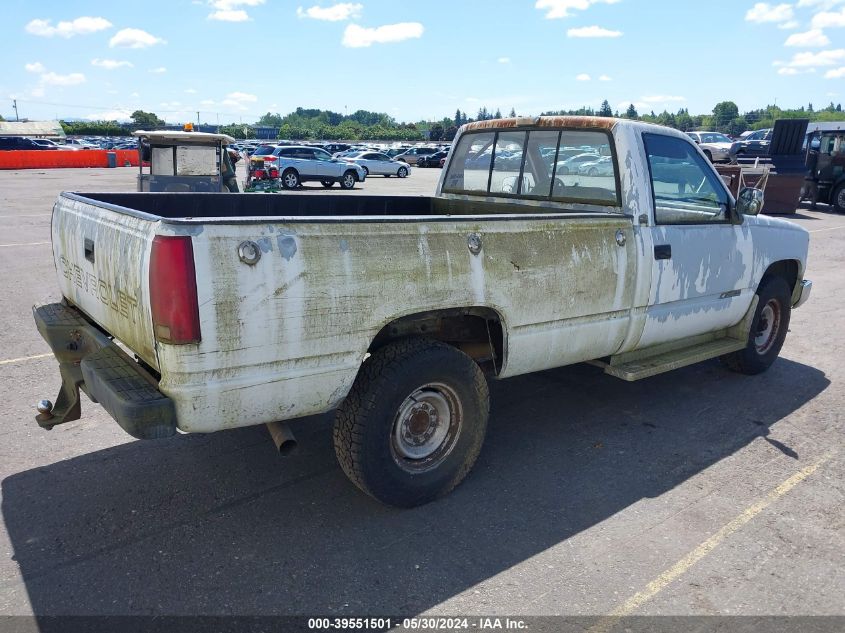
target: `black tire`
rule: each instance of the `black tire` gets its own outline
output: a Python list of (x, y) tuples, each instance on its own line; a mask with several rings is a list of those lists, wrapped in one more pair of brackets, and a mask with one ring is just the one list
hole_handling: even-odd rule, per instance
[(334, 182), (333, 180), (325, 180), (321, 181), (322, 186), (326, 188), (330, 188), (333, 186)]
[(301, 180), (298, 173), (293, 169), (287, 169), (282, 175), (281, 179), (282, 181), (282, 186), (286, 189), (294, 189), (298, 188), (301, 184)]
[(369, 175), (369, 171), (367, 167), (366, 166), (362, 166), (362, 170), (364, 171), (365, 177), (368, 177)]
[[(479, 455), (486, 431), (489, 409), (489, 394), (486, 379), (477, 364), (460, 350), (441, 342), (419, 338), (412, 338), (391, 343), (373, 353), (363, 364), (349, 394), (336, 415), (333, 436), (337, 459), (349, 479), (363, 491), (384, 504), (406, 508), (425, 504), (448, 493), (464, 479)], [(412, 457), (409, 452), (430, 450), (430, 454)], [(449, 415), (449, 425), (438, 425), (445, 413)]]
[(845, 213), (845, 184), (841, 184), (833, 193), (831, 199), (831, 205), (836, 211), (841, 213)]
[(593, 167), (588, 170), (588, 176), (592, 176), (594, 177), (598, 175), (598, 171), (597, 168)]
[(757, 292), (758, 303), (751, 327), (748, 342), (744, 349), (721, 357), (722, 362), (733, 371), (750, 375), (758, 374), (768, 369), (777, 358), (784, 342), (788, 330), (791, 312), (791, 302), (792, 292), (790, 286), (783, 277), (775, 276), (764, 278)]
[(402, 178), (404, 178), (408, 176), (408, 168), (406, 167), (400, 167), (397, 172), (397, 177)]
[(704, 153), (709, 162), (713, 163), (712, 153), (708, 150), (704, 150), (703, 154)]
[(344, 173), (340, 181), (340, 185), (342, 189), (353, 189), (357, 178), (354, 172), (350, 170)]

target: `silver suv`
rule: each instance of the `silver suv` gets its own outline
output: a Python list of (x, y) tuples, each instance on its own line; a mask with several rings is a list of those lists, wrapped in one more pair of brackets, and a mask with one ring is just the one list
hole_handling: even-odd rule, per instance
[(356, 182), (363, 182), (366, 177), (366, 173), (361, 166), (335, 159), (327, 152), (319, 148), (304, 146), (280, 146), (275, 149), (271, 155), (262, 156), (265, 165), (277, 167), (283, 187), (287, 189), (297, 189), (303, 182), (312, 181), (319, 181), (326, 188), (332, 187), (337, 181), (343, 189), (353, 189)]

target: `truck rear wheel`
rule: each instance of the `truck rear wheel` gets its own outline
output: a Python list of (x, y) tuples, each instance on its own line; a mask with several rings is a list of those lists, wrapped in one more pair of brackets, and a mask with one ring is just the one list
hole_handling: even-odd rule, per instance
[(845, 184), (838, 187), (834, 192), (832, 196), (831, 201), (833, 208), (837, 211), (841, 213), (845, 213)]
[(721, 357), (722, 362), (733, 371), (750, 375), (758, 374), (768, 369), (778, 356), (784, 342), (788, 330), (791, 312), (791, 289), (783, 277), (770, 277), (763, 280), (757, 293), (758, 301), (747, 344), (744, 349)]
[(456, 348), (437, 341), (414, 338), (391, 343), (373, 353), (363, 364), (350, 393), (337, 413), (333, 434), (336, 456), (345, 473), (361, 490), (385, 504), (400, 507), (413, 507), (427, 503), (448, 493), (464, 479), (478, 457), (485, 435), (489, 411), (489, 393), (485, 376), (475, 362)]

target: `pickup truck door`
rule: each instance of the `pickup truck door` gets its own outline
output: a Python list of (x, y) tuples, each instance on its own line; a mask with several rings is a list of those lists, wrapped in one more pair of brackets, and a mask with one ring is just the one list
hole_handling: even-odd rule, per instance
[(643, 140), (649, 165), (653, 198), (653, 223), (651, 228), (653, 247), (652, 263), (652, 280), (645, 325), (638, 347), (644, 347), (726, 328), (739, 322), (749, 307), (754, 291), (751, 287), (752, 260), (751, 233), (745, 227), (731, 223), (729, 213), (729, 193), (717, 173), (690, 141), (672, 136), (657, 134), (643, 134)]

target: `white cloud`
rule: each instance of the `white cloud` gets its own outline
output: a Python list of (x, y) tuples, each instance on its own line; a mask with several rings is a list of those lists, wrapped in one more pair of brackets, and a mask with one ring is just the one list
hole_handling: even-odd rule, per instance
[(229, 22), (244, 22), (250, 20), (249, 16), (245, 10), (220, 10), (212, 13), (207, 16), (207, 19), (211, 20)]
[(24, 67), (26, 71), (34, 73), (42, 73), (46, 71), (46, 68), (39, 62), (35, 62), (33, 63), (27, 63)]
[(796, 75), (800, 73), (797, 69), (789, 67), (782, 67), (778, 69), (778, 74), (788, 76)]
[(70, 21), (63, 21), (58, 23), (55, 27), (50, 24), (51, 20), (34, 19), (25, 26), (25, 29), (28, 33), (39, 36), (48, 37), (58, 36), (68, 38), (78, 35), (84, 35), (107, 29), (113, 26), (109, 21), (101, 17), (93, 17), (83, 16)]
[(501, 57), (497, 59), (497, 62), (501, 64), (510, 64), (512, 60), (508, 57)]
[(613, 38), (620, 37), (623, 33), (620, 31), (610, 30), (596, 25), (592, 26), (568, 29), (567, 32), (567, 36), (573, 38)]
[(139, 49), (165, 43), (163, 39), (155, 36), (141, 29), (130, 28), (126, 28), (119, 31), (110, 39), (109, 44), (111, 48), (119, 47)]
[(800, 52), (795, 54), (789, 62), (776, 61), (772, 64), (776, 66), (795, 68), (812, 68), (820, 66), (833, 66), (845, 59), (845, 49), (831, 49), (833, 50), (820, 51), (816, 53), (812, 52)]
[(589, 81), (591, 80), (591, 76), (589, 74), (585, 73), (581, 73), (576, 76), (576, 80), (579, 81)]
[(828, 46), (830, 42), (829, 38), (819, 29), (812, 29), (802, 33), (794, 33), (788, 37), (784, 45), (788, 47), (802, 47), (807, 48)]
[(189, 88), (184, 91), (187, 94), (196, 94), (197, 92), (198, 91), (192, 88)]
[(654, 95), (650, 96), (645, 96), (641, 97), (642, 102), (649, 104), (656, 103), (665, 103), (682, 102), (686, 101), (686, 98), (682, 96), (666, 95)]
[(791, 30), (799, 27), (801, 23), (796, 20), (792, 20), (778, 24), (778, 28), (782, 30)]
[(91, 61), (92, 65), (103, 68), (109, 70), (114, 70), (121, 67), (126, 67), (130, 68), (133, 67), (133, 63), (126, 61), (122, 61), (107, 59), (102, 59), (96, 58)]
[(393, 43), (415, 38), (420, 38), (425, 30), (422, 24), (415, 22), (410, 22), (386, 25), (374, 28), (367, 28), (354, 24), (347, 25), (341, 42), (344, 46), (353, 48), (368, 47), (375, 43)]
[(265, 0), (211, 0), (207, 3), (216, 10), (208, 15), (207, 19), (216, 21), (235, 22), (242, 22), (251, 20), (246, 11), (238, 7), (254, 7), (264, 4)]
[(238, 91), (227, 94), (225, 98), (220, 104), (224, 106), (230, 107), (241, 110), (247, 109), (247, 104), (257, 102), (258, 97), (255, 95)]
[(139, 98), (140, 96), (139, 92), (135, 91), (137, 92), (132, 92), (130, 95), (130, 97), (135, 98)]
[(792, 6), (788, 4), (771, 5), (763, 2), (758, 2), (745, 14), (745, 20), (758, 23), (778, 23), (787, 22), (793, 19), (794, 15)]
[(838, 68), (829, 70), (825, 73), (824, 78), (828, 79), (841, 78), (845, 78), (845, 66)]
[(820, 12), (813, 16), (811, 24), (813, 28), (824, 28), (845, 27), (845, 7), (843, 9), (837, 12)]
[(612, 81), (612, 78), (609, 76), (605, 74), (599, 76), (599, 80), (602, 81)]
[(165, 67), (159, 67), (151, 69), (148, 72), (156, 74), (162, 74), (167, 72), (167, 68)]
[(297, 16), (300, 18), (309, 18), (317, 20), (330, 21), (342, 21), (360, 17), (361, 11), (364, 5), (357, 3), (340, 3), (327, 7), (313, 6), (305, 10), (301, 6), (297, 8)]
[(215, 102), (213, 100), (209, 100), (208, 99), (200, 101), (200, 105), (205, 106), (211, 106), (215, 105)]
[(584, 11), (594, 4), (602, 3), (607, 4), (613, 4), (621, 0), (537, 0), (535, 4), (535, 8), (542, 11), (546, 11), (545, 19), (558, 19), (572, 16), (572, 11)]
[(42, 85), (63, 86), (68, 86), (77, 85), (85, 82), (86, 79), (83, 73), (72, 73), (65, 75), (60, 75), (54, 72), (46, 72), (40, 76), (40, 81)]

